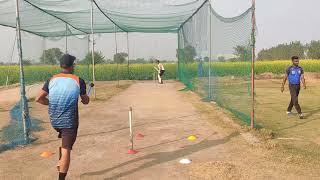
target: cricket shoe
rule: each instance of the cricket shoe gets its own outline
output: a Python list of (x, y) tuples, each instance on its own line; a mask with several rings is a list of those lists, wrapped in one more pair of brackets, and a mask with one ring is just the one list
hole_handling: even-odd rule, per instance
[(299, 118), (302, 119), (306, 118), (305, 117), (304, 114), (300, 113), (302, 114), (299, 114)]

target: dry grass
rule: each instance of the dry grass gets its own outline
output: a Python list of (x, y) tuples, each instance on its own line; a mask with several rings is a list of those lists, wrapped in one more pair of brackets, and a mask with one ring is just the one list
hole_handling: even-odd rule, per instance
[[(288, 157), (288, 161), (293, 163), (309, 165), (315, 167), (320, 167), (320, 116), (320, 80), (313, 74), (307, 74), (307, 78), (308, 90), (301, 90), (300, 99), (299, 99), (302, 109), (306, 116), (306, 119), (300, 120), (297, 115), (291, 116), (287, 116), (285, 112), (290, 99), (288, 88), (284, 93), (280, 92), (281, 79), (272, 79), (256, 80), (256, 121), (264, 128), (256, 130), (252, 130), (242, 123), (230, 113), (212, 104), (201, 102), (201, 98), (189, 97), (188, 93), (193, 93), (187, 91), (186, 96), (190, 100), (200, 113), (204, 115), (209, 122), (226, 130), (232, 131), (232, 127), (240, 128), (242, 132), (249, 132), (258, 138), (261, 142), (260, 147), (269, 150), (273, 151), (274, 158), (281, 160), (284, 157)], [(232, 99), (233, 94), (225, 91), (225, 95), (229, 94), (228, 98)], [(232, 123), (228, 123), (228, 119), (233, 121)], [(237, 107), (237, 103), (231, 105)], [(238, 126), (233, 125), (236, 122)], [(242, 104), (248, 106), (250, 104)]]
[[(96, 82), (96, 102), (106, 101), (112, 97), (113, 96), (128, 88), (128, 87), (134, 83), (133, 81), (120, 81), (118, 87), (118, 82), (116, 81), (100, 81)], [(93, 94), (92, 92), (91, 99), (93, 99)]]

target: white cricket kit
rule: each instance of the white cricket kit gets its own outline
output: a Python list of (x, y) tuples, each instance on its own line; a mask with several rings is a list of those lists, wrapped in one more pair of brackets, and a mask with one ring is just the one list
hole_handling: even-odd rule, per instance
[(159, 70), (162, 71), (160, 70), (165, 70), (163, 65), (160, 63), (158, 65)]

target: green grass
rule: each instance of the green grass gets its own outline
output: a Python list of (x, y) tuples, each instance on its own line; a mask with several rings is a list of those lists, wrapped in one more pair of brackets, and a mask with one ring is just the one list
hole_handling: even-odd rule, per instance
[[(153, 74), (155, 71), (152, 64), (134, 64), (130, 65), (129, 74), (128, 73), (127, 65), (121, 65), (117, 66), (116, 64), (107, 64), (103, 65), (96, 65), (95, 69), (96, 81), (109, 81), (118, 80), (118, 75), (120, 80), (153, 80)], [(25, 66), (24, 70), (25, 74), (25, 80), (27, 84), (31, 84), (36, 82), (45, 81), (53, 75), (59, 73), (60, 69), (59, 66), (41, 65), (35, 66)], [(6, 85), (7, 74), (8, 76), (8, 84), (12, 84), (19, 83), (19, 66), (0, 66), (0, 86)], [(78, 75), (82, 78), (88, 81), (92, 80), (92, 66), (78, 65), (75, 72)], [(176, 64), (165, 64), (166, 71), (164, 79), (176, 79)]]
[[(96, 80), (101, 81), (106, 81), (117, 80), (117, 77), (122, 80), (126, 80), (130, 79), (135, 80), (149, 80), (153, 79), (153, 74), (154, 70), (153, 68), (154, 64), (134, 64), (130, 65), (130, 72), (128, 75), (127, 65), (119, 65), (119, 67), (114, 64), (96, 65)], [(213, 76), (236, 76), (249, 77), (251, 73), (251, 62), (213, 62), (212, 65), (211, 72)], [(28, 85), (35, 82), (44, 81), (54, 74), (58, 73), (61, 70), (58, 66), (42, 65), (36, 66), (25, 66), (25, 78)], [(291, 61), (261, 61), (257, 62), (255, 67), (256, 74), (260, 74), (268, 72), (276, 74), (282, 74), (291, 63)], [(6, 79), (8, 73), (9, 75), (9, 84), (14, 84), (19, 82), (19, 66), (0, 66), (0, 86), (6, 85)], [(181, 70), (179, 73), (184, 83), (186, 84), (190, 83), (192, 79), (198, 75), (198, 63), (186, 64), (179, 63)], [(320, 60), (302, 60), (301, 65), (306, 72), (320, 72)], [(78, 65), (76, 69), (76, 74), (86, 80), (92, 80), (92, 66)], [(177, 79), (177, 64), (165, 64), (166, 71), (165, 75), (165, 79)], [(203, 63), (203, 75), (208, 77), (208, 63)], [(119, 74), (117, 73), (117, 69), (119, 69)]]

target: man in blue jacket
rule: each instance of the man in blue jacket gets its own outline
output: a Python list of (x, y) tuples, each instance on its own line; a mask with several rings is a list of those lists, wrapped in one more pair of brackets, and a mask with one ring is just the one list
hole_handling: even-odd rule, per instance
[(76, 140), (79, 122), (78, 105), (78, 100), (79, 95), (83, 104), (89, 104), (89, 98), (86, 93), (86, 85), (83, 79), (73, 74), (75, 66), (74, 62), (76, 58), (68, 54), (64, 54), (60, 61), (60, 66), (62, 69), (61, 73), (55, 75), (48, 80), (44, 85), (39, 95), (36, 100), (38, 103), (49, 106), (49, 116), (51, 123), (52, 127), (59, 133), (57, 137), (62, 139), (62, 144), (59, 149), (60, 153), (59, 162), (57, 166), (59, 173), (59, 180), (64, 180), (67, 174), (69, 168), (70, 162), (70, 156), (73, 145)]
[(300, 119), (304, 119), (304, 115), (302, 113), (301, 108), (298, 102), (298, 98), (300, 90), (300, 86), (301, 82), (302, 81), (304, 89), (306, 89), (306, 83), (305, 81), (303, 68), (299, 66), (299, 57), (295, 56), (293, 56), (292, 59), (292, 66), (288, 67), (281, 87), (281, 91), (282, 93), (284, 91), (284, 87), (286, 83), (286, 82), (288, 78), (289, 83), (289, 87), (291, 98), (291, 100), (287, 109), (287, 113), (289, 116), (294, 105), (299, 115)]

